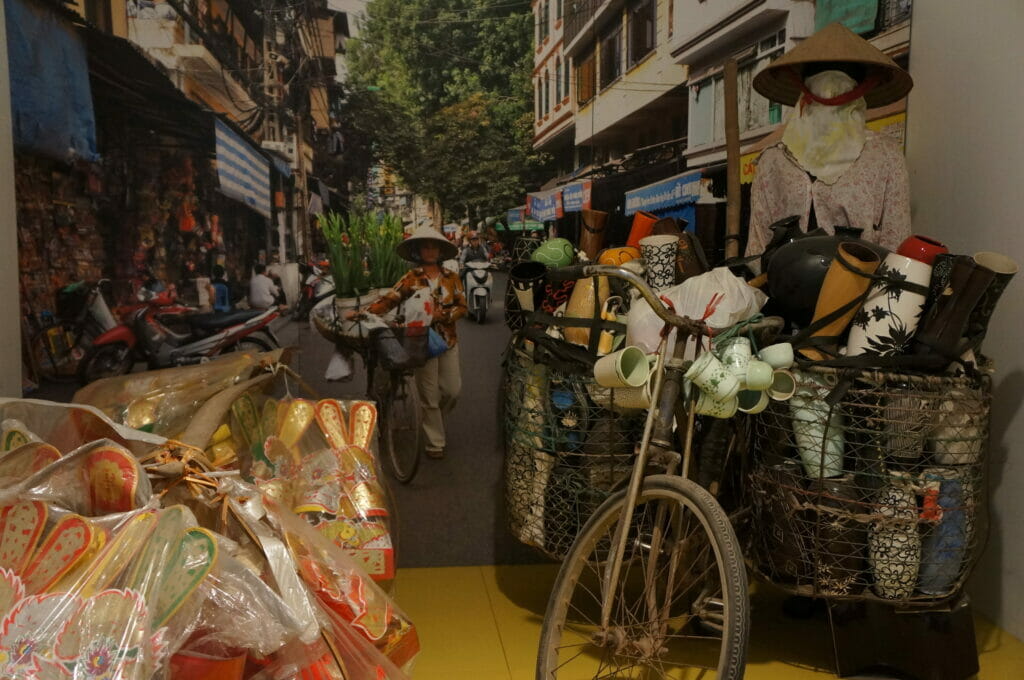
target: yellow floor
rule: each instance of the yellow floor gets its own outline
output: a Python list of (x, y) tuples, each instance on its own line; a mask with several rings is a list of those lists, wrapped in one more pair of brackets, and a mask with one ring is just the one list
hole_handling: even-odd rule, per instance
[[(422, 646), (413, 674), (414, 680), (533, 680), (536, 649), (545, 604), (556, 571), (551, 565), (403, 569), (398, 573), (393, 594), (397, 602), (417, 625)], [(746, 676), (747, 680), (822, 680), (836, 676), (826, 669), (832, 661), (827, 628), (816, 621), (798, 622), (787, 620), (779, 626), (767, 616), (756, 616)], [(979, 680), (1024, 680), (1024, 643), (978, 617), (976, 629), (981, 669)]]

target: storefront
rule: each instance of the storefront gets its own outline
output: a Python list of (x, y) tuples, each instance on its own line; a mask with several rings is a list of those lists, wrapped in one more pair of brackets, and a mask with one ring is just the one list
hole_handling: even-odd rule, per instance
[(660, 217), (674, 217), (685, 221), (692, 231), (696, 222), (695, 204), (701, 196), (700, 186), (702, 172), (698, 170), (679, 174), (657, 182), (626, 192), (624, 213), (628, 217), (639, 211), (649, 212)]

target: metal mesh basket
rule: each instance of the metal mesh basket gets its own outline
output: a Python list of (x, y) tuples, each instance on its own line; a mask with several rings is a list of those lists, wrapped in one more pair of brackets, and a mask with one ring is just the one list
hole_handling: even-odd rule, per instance
[(405, 370), (418, 368), (424, 365), (429, 358), (428, 353), (428, 335), (429, 329), (425, 327), (399, 327), (375, 328), (369, 334), (381, 365), (387, 370)]
[(626, 483), (631, 471), (635, 447), (642, 435), (645, 412), (626, 403), (622, 390), (608, 390), (598, 387), (591, 376), (562, 370), (538, 361), (520, 344), (513, 349), (507, 362), (503, 409), (505, 428), (505, 493), (511, 532), (521, 541), (559, 560), (565, 556), (582, 525), (610, 493)]
[(860, 372), (852, 375), (819, 368), (794, 372), (799, 389), (789, 402), (775, 402), (756, 419), (755, 452), (749, 487), (754, 512), (753, 565), (764, 577), (797, 593), (839, 599), (872, 599), (907, 605), (932, 605), (957, 595), (977, 559), (986, 521), (985, 470), (991, 397), (989, 380), (939, 376), (916, 376), (883, 372)]

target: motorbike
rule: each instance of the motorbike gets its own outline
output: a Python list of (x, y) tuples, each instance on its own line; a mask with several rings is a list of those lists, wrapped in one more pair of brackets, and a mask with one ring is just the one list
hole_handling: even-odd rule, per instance
[(468, 315), (480, 324), (484, 324), (491, 299), (491, 292), (493, 284), (493, 278), (490, 271), (491, 263), (483, 261), (472, 261), (466, 263), (465, 282), (465, 292), (467, 300)]
[(311, 264), (304, 280), (292, 318), (296, 321), (305, 321), (309, 319), (310, 312), (318, 303), (334, 294), (335, 286), (332, 276), (324, 270), (321, 265)]
[(266, 310), (241, 310), (225, 313), (199, 313), (193, 308), (177, 304), (172, 291), (149, 293), (143, 291), (144, 304), (127, 316), (125, 321), (97, 337), (79, 365), (78, 378), (84, 384), (100, 378), (128, 374), (137, 361), (145, 361), (150, 369), (155, 369), (199, 363), (225, 352), (240, 350), (263, 352), (281, 346), (269, 325), (279, 314), (277, 307)]

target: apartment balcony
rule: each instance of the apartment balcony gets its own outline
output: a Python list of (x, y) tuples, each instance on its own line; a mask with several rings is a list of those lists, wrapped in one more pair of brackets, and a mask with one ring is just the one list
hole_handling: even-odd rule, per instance
[(563, 34), (564, 52), (565, 56), (574, 56), (594, 43), (596, 32), (614, 15), (619, 12), (626, 3), (626, 0), (569, 0), (565, 5), (566, 18)]
[(743, 45), (761, 33), (785, 25), (790, 38), (800, 39), (813, 33), (814, 23), (814, 3), (797, 0), (724, 0), (712, 3), (695, 0), (683, 0), (676, 3), (675, 10), (674, 38), (670, 47), (672, 56), (678, 63), (696, 65), (730, 52), (737, 45)]

